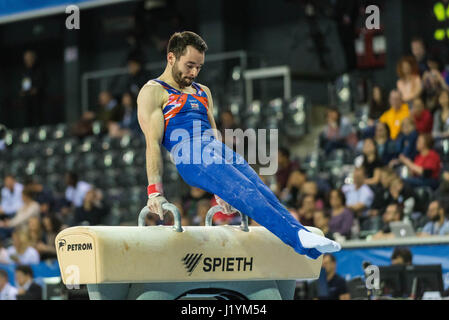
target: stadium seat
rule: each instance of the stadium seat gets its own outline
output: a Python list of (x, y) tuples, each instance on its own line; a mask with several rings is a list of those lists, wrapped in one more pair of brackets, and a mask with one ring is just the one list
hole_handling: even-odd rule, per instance
[(59, 140), (68, 137), (69, 133), (69, 129), (66, 123), (60, 123), (53, 127), (51, 133), (50, 131), (50, 136), (54, 139)]

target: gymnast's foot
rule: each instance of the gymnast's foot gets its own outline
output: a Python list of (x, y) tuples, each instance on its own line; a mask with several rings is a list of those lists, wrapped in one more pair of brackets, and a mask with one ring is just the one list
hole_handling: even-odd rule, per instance
[(341, 250), (341, 246), (340, 244), (325, 237), (309, 232), (305, 230), (299, 230), (298, 234), (300, 241), (303, 247), (308, 249), (313, 248), (317, 250), (322, 253), (327, 253), (336, 252)]

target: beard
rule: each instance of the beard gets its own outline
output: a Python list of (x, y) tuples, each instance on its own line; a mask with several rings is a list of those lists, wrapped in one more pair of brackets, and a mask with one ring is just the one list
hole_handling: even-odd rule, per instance
[(187, 77), (184, 77), (182, 71), (180, 71), (178, 67), (177, 63), (176, 61), (172, 69), (172, 76), (174, 80), (178, 85), (181, 88), (187, 87), (191, 85), (193, 81), (194, 80)]

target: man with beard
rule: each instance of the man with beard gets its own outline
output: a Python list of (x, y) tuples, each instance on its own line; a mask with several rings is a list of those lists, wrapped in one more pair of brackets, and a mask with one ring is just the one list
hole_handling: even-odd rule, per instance
[(427, 217), (431, 220), (425, 225), (420, 236), (424, 236), (439, 235), (443, 236), (445, 235), (449, 235), (449, 221), (445, 214), (445, 209), (440, 201), (436, 200), (430, 202), (427, 213)]
[(222, 213), (231, 214), (239, 210), (269, 230), (297, 252), (312, 259), (318, 258), (322, 253), (339, 251), (341, 247), (338, 243), (310, 232), (294, 218), (242, 157), (219, 140), (213, 115), (213, 102), (211, 93), (208, 87), (194, 82), (204, 63), (207, 45), (200, 36), (191, 31), (172, 34), (167, 46), (167, 64), (165, 70), (158, 78), (148, 81), (141, 89), (137, 100), (138, 106), (138, 120), (146, 139), (146, 169), (149, 184), (147, 188), (148, 198), (147, 206), (151, 212), (159, 215), (162, 220), (164, 213), (161, 205), (166, 202), (163, 191), (162, 179), (163, 163), (161, 153), (161, 144), (170, 152), (179, 173), (186, 183), (215, 195), (217, 202), (222, 208)]

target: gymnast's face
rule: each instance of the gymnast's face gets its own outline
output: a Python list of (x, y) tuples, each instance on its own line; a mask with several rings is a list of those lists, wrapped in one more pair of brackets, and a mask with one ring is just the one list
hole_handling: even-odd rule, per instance
[(200, 52), (192, 46), (186, 46), (185, 54), (178, 58), (174, 58), (175, 61), (172, 67), (172, 76), (176, 83), (182, 88), (190, 86), (199, 73), (203, 64), (204, 64), (205, 54)]

